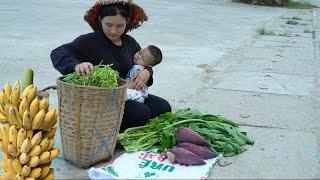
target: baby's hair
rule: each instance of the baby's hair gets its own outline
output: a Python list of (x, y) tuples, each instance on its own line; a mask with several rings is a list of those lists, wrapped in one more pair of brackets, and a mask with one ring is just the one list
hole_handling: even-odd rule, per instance
[(156, 46), (152, 45), (150, 45), (146, 48), (148, 48), (150, 52), (154, 59), (152, 65), (153, 66), (157, 65), (157, 64), (161, 63), (162, 59), (162, 53), (160, 49)]

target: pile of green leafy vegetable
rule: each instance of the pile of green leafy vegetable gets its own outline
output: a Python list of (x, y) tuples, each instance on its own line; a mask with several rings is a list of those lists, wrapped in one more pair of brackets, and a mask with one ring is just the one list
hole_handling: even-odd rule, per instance
[(89, 75), (82, 74), (78, 74), (74, 72), (67, 75), (63, 79), (63, 81), (74, 84), (78, 85), (89, 86), (93, 86), (109, 88), (114, 88), (118, 86), (118, 83), (119, 73), (111, 68), (110, 65), (98, 65), (93, 67), (92, 74), (88, 76)]
[(129, 152), (149, 149), (157, 146), (159, 153), (163, 152), (177, 144), (175, 136), (176, 130), (179, 127), (188, 127), (194, 130), (211, 143), (210, 149), (215, 152), (220, 153), (227, 157), (235, 155), (246, 151), (245, 144), (253, 144), (255, 142), (248, 137), (246, 132), (242, 132), (237, 124), (223, 117), (209, 114), (204, 114), (195, 109), (186, 108), (180, 110), (175, 113), (170, 112), (163, 114), (156, 118), (152, 119), (144, 126), (135, 127), (127, 129), (118, 136), (119, 143), (124, 146), (125, 150)]

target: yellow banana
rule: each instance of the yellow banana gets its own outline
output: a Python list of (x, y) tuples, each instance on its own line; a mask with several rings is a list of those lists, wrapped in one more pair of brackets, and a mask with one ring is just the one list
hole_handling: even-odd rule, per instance
[(52, 168), (50, 168), (50, 173), (42, 180), (54, 180), (54, 169)]
[(12, 145), (16, 146), (17, 144), (17, 135), (18, 133), (16, 128), (15, 125), (11, 125), (10, 129), (9, 130), (9, 141)]
[(33, 136), (33, 130), (32, 129), (28, 129), (27, 132), (27, 137), (31, 139)]
[(22, 119), (23, 117), (24, 112), (28, 109), (29, 106), (27, 98), (25, 98), (27, 97), (23, 98), (19, 106), (19, 114)]
[(31, 123), (32, 125), (31, 120), (30, 113), (28, 109), (23, 113), (23, 120), (22, 124), (25, 129), (30, 129), (31, 127)]
[(33, 119), (32, 122), (32, 129), (41, 129), (42, 125), (44, 121), (45, 115), (45, 113), (46, 115), (45, 110), (43, 110), (43, 109), (39, 111)]
[(50, 152), (50, 160), (48, 161), (51, 161), (56, 158), (59, 154), (59, 149), (57, 148), (53, 148)]
[[(2, 150), (2, 138), (3, 134), (2, 136), (2, 130), (0, 128), (0, 150)], [(1, 124), (0, 124), (1, 127), (3, 125)]]
[(18, 128), (21, 128), (22, 126), (22, 120), (16, 107), (12, 105), (9, 108), (9, 122), (13, 124), (17, 125)]
[(12, 89), (9, 83), (7, 81), (4, 86), (4, 90), (5, 94), (9, 97), (11, 94)]
[(46, 114), (43, 122), (43, 126), (42, 126), (44, 130), (48, 130), (49, 129), (53, 126), (55, 125), (56, 121), (56, 109), (50, 109)]
[(17, 175), (16, 173), (15, 180), (24, 180), (24, 175), (23, 177), (22, 173), (18, 173)]
[(51, 138), (55, 136), (56, 131), (57, 127), (53, 127), (55, 128), (52, 128), (48, 131), (44, 133), (44, 138)]
[(39, 110), (39, 101), (37, 97), (31, 102), (30, 107), (30, 118), (33, 119), (35, 117)]
[(49, 144), (47, 150), (49, 151), (50, 149), (51, 151), (55, 143), (54, 138), (50, 138), (52, 139), (49, 139)]
[(47, 112), (49, 107), (49, 98), (47, 97), (45, 97), (41, 99), (39, 103), (39, 107), (40, 111), (42, 109), (46, 110), (44, 111)]
[(14, 113), (14, 107), (13, 105), (8, 103), (5, 108), (5, 111), (8, 111), (8, 122), (11, 124), (17, 124), (16, 121), (16, 119)]
[(4, 95), (2, 94), (4, 94), (3, 90), (0, 90), (0, 106), (3, 106), (7, 103), (2, 102), (4, 101), (3, 97)]
[(6, 115), (9, 117), (9, 109), (11, 105), (10, 103), (6, 103), (5, 106), (4, 110)]
[[(2, 114), (4, 116), (8, 116), (8, 114), (6, 114), (6, 113), (3, 107), (5, 107), (1, 105), (1, 102), (0, 104), (0, 114)], [(0, 93), (1, 93), (1, 92), (0, 91)]]
[(22, 169), (22, 174), (24, 177), (28, 177), (30, 175), (31, 171), (31, 167), (28, 165), (24, 165)]
[(49, 149), (47, 149), (49, 145), (49, 142), (48, 138), (43, 138), (41, 142), (40, 141), (40, 146), (42, 150), (42, 151), (46, 151)]
[(23, 92), (21, 94), (21, 99), (25, 98), (26, 96), (27, 98), (27, 95), (32, 87), (33, 89), (34, 87), (34, 85), (32, 84), (28, 86), (23, 90)]
[(27, 137), (27, 131), (23, 128), (22, 128), (18, 131), (17, 138), (17, 147), (20, 148), (21, 148), (21, 146), (23, 142)]
[(40, 179), (42, 179), (46, 177), (50, 172), (50, 166), (45, 166), (43, 167), (42, 167)]
[(12, 125), (9, 130), (9, 143), (7, 147), (8, 149), (8, 151), (11, 155), (16, 156), (17, 152), (18, 154), (17, 147), (17, 128), (16, 130), (15, 125)]
[(20, 95), (21, 87), (19, 81), (17, 81), (13, 84), (13, 88), (10, 96), (10, 102), (17, 108), (19, 107), (20, 99)]
[(9, 101), (10, 94), (9, 96), (6, 94), (4, 88), (0, 93), (0, 104), (3, 105), (7, 104)]
[(27, 164), (30, 159), (30, 155), (26, 153), (21, 153), (21, 154), (19, 158), (20, 163), (23, 165)]
[(45, 152), (43, 152), (40, 156), (40, 164), (42, 164), (46, 163), (50, 161), (51, 153), (47, 151)]
[(37, 93), (37, 88), (38, 87), (34, 86), (30, 88), (26, 96), (29, 102), (28, 101), (29, 105), (36, 97)]
[(2, 163), (1, 164), (2, 168), (6, 171), (8, 171), (7, 162), (8, 157), (9, 159), (8, 155), (9, 156), (8, 154), (3, 152), (2, 155), (3, 159), (2, 157)]
[(9, 142), (8, 146), (8, 150), (9, 154), (10, 154), (15, 157), (17, 154), (18, 156), (18, 152), (17, 147), (10, 142)]
[(30, 151), (32, 147), (31, 140), (27, 137), (22, 144), (20, 150), (21, 153), (29, 153), (29, 151)]
[(2, 139), (2, 148), (3, 152), (8, 153), (10, 152), (8, 152), (9, 136), (9, 124), (1, 124), (0, 129), (1, 127)]
[(32, 138), (31, 141), (32, 148), (33, 147), (40, 144), (40, 143), (42, 139), (42, 131), (37, 132)]
[(6, 161), (3, 159), (1, 162), (1, 166), (2, 168), (5, 172), (9, 170), (7, 170)]
[(13, 159), (13, 163), (14, 173), (16, 173), (17, 174), (22, 172), (22, 166), (19, 160), (20, 159)]
[(4, 152), (2, 152), (2, 155), (3, 159), (8, 159), (6, 158), (10, 157), (10, 155)]
[(3, 96), (4, 92), (4, 90), (1, 90), (0, 93), (0, 106), (3, 106), (7, 103), (4, 103), (4, 96), (3, 98), (4, 94)]
[(12, 157), (8, 157), (6, 160), (6, 166), (8, 170), (8, 171), (13, 173), (14, 172), (13, 165), (13, 158)]
[(39, 156), (32, 156), (28, 162), (28, 165), (32, 168), (38, 166), (40, 161)]
[(29, 153), (30, 156), (38, 156), (42, 153), (42, 149), (40, 145), (37, 145), (33, 147)]
[(36, 179), (31, 177), (27, 177), (23, 180), (34, 180)]
[(30, 175), (29, 176), (33, 178), (39, 178), (41, 175), (41, 168), (40, 167), (32, 169)]
[(1, 129), (3, 125), (2, 124), (1, 122), (0, 124), (0, 143), (2, 140), (3, 134)]
[[(0, 122), (8, 122), (8, 117), (5, 115), (1, 113), (0, 114)], [(0, 104), (0, 106), (1, 106), (1, 105)]]
[(8, 172), (4, 173), (1, 177), (1, 180), (15, 180), (15, 176), (17, 176), (12, 172)]
[(2, 140), (3, 134), (2, 129), (4, 125), (2, 124), (4, 123), (0, 123), (0, 140)]

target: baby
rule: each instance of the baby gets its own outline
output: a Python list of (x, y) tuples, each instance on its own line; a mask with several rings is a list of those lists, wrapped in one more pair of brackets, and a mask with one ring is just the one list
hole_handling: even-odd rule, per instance
[[(161, 50), (157, 47), (153, 45), (150, 45), (143, 49), (142, 49), (135, 54), (133, 60), (135, 65), (132, 67), (127, 75), (126, 79), (130, 81), (134, 78), (137, 73), (142, 70), (146, 67), (152, 67), (160, 63), (162, 59), (162, 54)], [(141, 103), (144, 103), (145, 98), (148, 98), (148, 87), (145, 85), (141, 90), (131, 89), (127, 89), (126, 100), (134, 100)]]

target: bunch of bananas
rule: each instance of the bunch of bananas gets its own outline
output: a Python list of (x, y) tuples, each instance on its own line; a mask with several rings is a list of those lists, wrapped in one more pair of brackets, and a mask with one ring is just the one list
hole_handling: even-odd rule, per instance
[(57, 122), (57, 109), (49, 109), (49, 98), (44, 96), (41, 100), (37, 95), (37, 88), (32, 84), (27, 87), (21, 92), (20, 81), (16, 81), (11, 87), (9, 83), (4, 84), (4, 88), (0, 93), (0, 146), (3, 158), (1, 165), (4, 172), (1, 177), (1, 179), (54, 179), (54, 169), (50, 167), (51, 161), (59, 155), (59, 149), (53, 147), (54, 145), (54, 138), (56, 131), (56, 127), (54, 127)]

